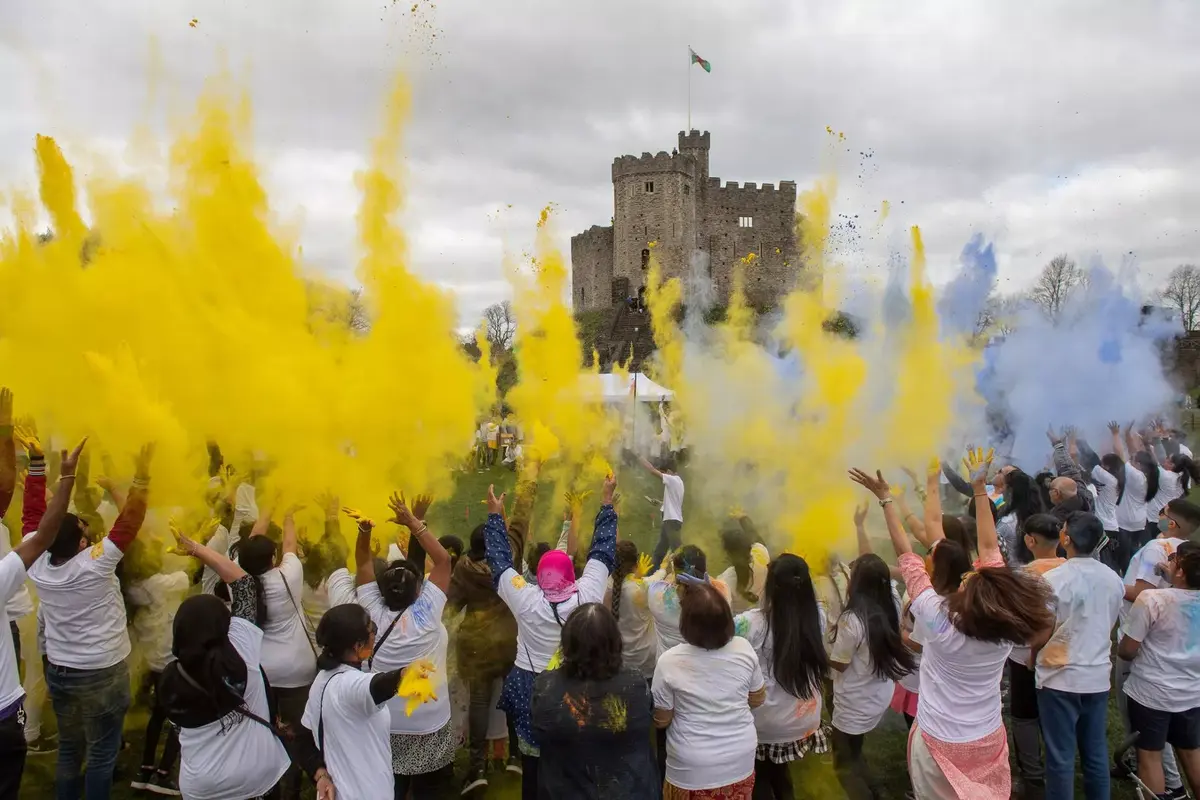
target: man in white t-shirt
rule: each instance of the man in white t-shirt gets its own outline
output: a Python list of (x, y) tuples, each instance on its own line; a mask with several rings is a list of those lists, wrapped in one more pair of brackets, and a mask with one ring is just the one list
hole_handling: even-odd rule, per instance
[(662, 525), (659, 539), (652, 558), (652, 569), (657, 570), (668, 552), (678, 549), (682, 545), (681, 532), (683, 521), (682, 509), (685, 490), (683, 479), (676, 473), (677, 466), (674, 457), (667, 458), (660, 461), (658, 469), (643, 457), (638, 458), (644, 468), (662, 480), (664, 489), (662, 504)]
[(1047, 642), (1034, 652), (1039, 712), (1046, 753), (1046, 796), (1051, 797), (1074, 797), (1075, 750), (1079, 750), (1086, 798), (1108, 798), (1111, 792), (1107, 752), (1107, 708), (1111, 670), (1111, 633), (1119, 617), (1124, 591), (1120, 578), (1092, 555), (1105, 536), (1103, 525), (1097, 516), (1086, 512), (1073, 512), (1062, 526), (1059, 543), (1067, 555), (1067, 562), (1043, 574), (1055, 593), (1056, 625)]
[[(60, 796), (78, 796), (86, 786), (86, 797), (107, 797), (121, 743), (123, 723), (130, 701), (130, 679), (126, 659), (131, 650), (125, 608), (115, 571), (124, 554), (137, 536), (145, 517), (152, 447), (146, 446), (138, 457), (134, 481), (118, 519), (107, 536), (90, 544), (86, 522), (74, 515), (67, 515), (59, 527), (53, 545), (30, 567), (29, 574), (37, 589), (46, 632), (46, 679), (60, 734), (56, 782)], [(32, 452), (24, 497), (23, 532), (28, 535), (42, 517), (45, 506), (45, 460)], [(80, 773), (86, 760), (86, 777)]]

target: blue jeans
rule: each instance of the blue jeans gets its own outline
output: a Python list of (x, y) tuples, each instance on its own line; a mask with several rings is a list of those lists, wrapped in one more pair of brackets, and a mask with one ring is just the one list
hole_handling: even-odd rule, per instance
[(1110, 779), (1106, 730), (1108, 692), (1080, 694), (1040, 688), (1037, 693), (1040, 720), (1046, 755), (1045, 789), (1047, 798), (1074, 798), (1075, 755), (1078, 748), (1082, 770), (1085, 797), (1089, 800), (1107, 800), (1110, 796)]
[[(122, 739), (123, 722), (131, 701), (130, 679), (127, 664), (123, 661), (113, 666), (97, 670), (81, 670), (45, 663), (45, 676), (60, 735), (56, 775), (56, 800), (78, 800), (83, 789), (86, 800), (108, 800), (112, 788), (113, 774)], [(80, 775), (85, 759), (87, 766), (86, 775)]]

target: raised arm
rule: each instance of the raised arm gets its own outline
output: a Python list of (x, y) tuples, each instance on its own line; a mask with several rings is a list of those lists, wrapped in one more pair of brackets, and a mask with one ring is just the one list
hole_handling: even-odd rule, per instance
[(297, 506), (293, 506), (286, 511), (283, 519), (282, 528), (281, 551), (284, 554), (290, 553), (296, 555), (298, 548), (298, 539), (297, 530), (294, 518), (294, 512), (300, 508)]
[(660, 479), (661, 479), (663, 475), (661, 471), (656, 468), (646, 459), (640, 455), (637, 455), (637, 460), (643, 468)]
[(53, 543), (68, 509), (71, 497), (71, 490), (81, 452), (86, 444), (86, 438), (70, 453), (62, 452), (61, 470), (58, 482), (58, 488), (40, 520), (35, 533), (25, 538), (13, 551), (18, 554), (27, 570)]
[(587, 560), (597, 560), (606, 566), (610, 576), (615, 568), (615, 552), (618, 516), (613, 505), (617, 485), (614, 475), (609, 475), (605, 480), (602, 506), (596, 517), (592, 543)]
[(46, 510), (46, 463), (40, 442), (34, 430), (27, 428), (18, 428), (14, 434), (27, 453), (28, 465), (23, 494), (22, 519), (22, 537), (36, 531)]
[(972, 488), (970, 482), (964, 480), (958, 472), (947, 462), (942, 462), (941, 466), (943, 475), (945, 475), (951, 487), (963, 495), (969, 497), (972, 495)]
[(372, 582), (375, 578), (373, 556), (371, 550), (371, 536), (374, 525), (373, 521), (360, 512), (350, 508), (344, 508), (343, 511), (352, 519), (356, 521), (358, 528), (355, 550), (356, 568), (355, 582), (358, 587)]
[(235, 562), (227, 556), (217, 552), (182, 533), (172, 521), (170, 525), (170, 531), (175, 539), (177, 552), (194, 557), (215, 572), (222, 582), (232, 585), (240, 579), (247, 577), (247, 573)]
[[(426, 523), (414, 511), (409, 509), (403, 496), (393, 493), (389, 503), (394, 515), (392, 521), (409, 529), (410, 533), (410, 561), (416, 553), (420, 560), (417, 565), (423, 575), (426, 553), (430, 557), (433, 566), (427, 579), (444, 593), (448, 592), (451, 575), (451, 556), (429, 529)], [(414, 504), (414, 509), (421, 512), (422, 517), (429, 506), (429, 497), (419, 496)]]
[[(494, 587), (498, 586), (504, 573), (510, 569), (514, 569), (514, 553), (511, 548), (512, 540), (502, 515), (505, 497), (503, 493), (498, 499), (494, 494), (494, 486), (490, 486), (486, 502), (489, 514), (484, 529), (486, 558), (491, 572)], [(521, 555), (517, 552), (516, 557)]]
[(145, 519), (150, 478), (150, 466), (156, 447), (151, 443), (142, 447), (135, 461), (135, 475), (125, 504), (107, 537), (124, 553), (137, 536)]
[(906, 525), (913, 536), (926, 548), (930, 546), (923, 520), (914, 513), (908, 505), (906, 493), (902, 488), (894, 497), (902, 524)]
[(16, 454), (14, 438), (13, 413), (13, 396), (8, 387), (0, 388), (0, 519), (7, 513), (15, 492), (16, 482)]
[(894, 504), (889, 485), (882, 475), (881, 471), (877, 471), (875, 476), (871, 476), (860, 469), (851, 469), (849, 473), (851, 480), (867, 489), (874, 494), (883, 510), (890, 539), (898, 557), (912, 552), (908, 538), (904, 531)]
[(1070, 437), (1070, 432), (1065, 430), (1063, 435), (1056, 435), (1052, 427), (1046, 432), (1053, 449), (1053, 460), (1056, 474), (1061, 477), (1067, 477), (1077, 481), (1082, 480), (1082, 473), (1078, 465), (1068, 451), (1067, 441)]
[(869, 507), (868, 503), (864, 501), (861, 506), (856, 507), (854, 514), (854, 520), (859, 556), (872, 554), (872, 548), (865, 530), (865, 521)]
[(977, 449), (969, 452), (964, 461), (972, 478), (976, 522), (977, 540), (980, 564), (984, 566), (995, 566), (1003, 563), (1003, 558), (999, 546), (998, 536), (986, 489), (986, 482), (994, 452)]
[(1142, 451), (1145, 447), (1140, 435), (1134, 429), (1134, 423), (1130, 422), (1126, 427), (1124, 431), (1125, 441), (1130, 458), (1133, 458), (1137, 453)]
[(924, 518), (925, 538), (922, 543), (928, 548), (932, 548), (938, 541), (945, 538), (942, 520), (942, 510), (940, 494), (940, 478), (941, 472), (939, 459), (934, 458), (930, 463), (927, 469), (926, 480), (926, 497), (924, 509)]
[[(503, 520), (509, 542), (509, 547), (515, 558), (520, 558), (525, 551), (532, 522), (532, 510), (537, 497), (539, 463), (531, 458), (523, 468), (515, 489), (515, 498), (511, 515)], [(503, 507), (500, 512), (503, 517)]]
[(1111, 436), (1111, 440), (1113, 452), (1124, 460), (1128, 460), (1128, 456), (1126, 453), (1124, 444), (1122, 441), (1120, 424), (1112, 420), (1108, 426)]

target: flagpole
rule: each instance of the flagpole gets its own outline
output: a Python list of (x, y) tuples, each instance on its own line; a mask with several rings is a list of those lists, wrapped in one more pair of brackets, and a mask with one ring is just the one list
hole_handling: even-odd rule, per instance
[(691, 82), (690, 77), (692, 73), (692, 50), (689, 44), (689, 54), (687, 68), (688, 72), (687, 89), (687, 134), (692, 130), (691, 117)]

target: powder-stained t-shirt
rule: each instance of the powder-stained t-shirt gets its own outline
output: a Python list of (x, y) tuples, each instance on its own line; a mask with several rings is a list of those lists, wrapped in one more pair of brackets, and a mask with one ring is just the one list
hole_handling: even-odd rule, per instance
[[(756, 650), (768, 695), (763, 704), (753, 711), (759, 744), (781, 744), (799, 741), (815, 733), (820, 725), (822, 709), (821, 687), (815, 688), (809, 698), (805, 699), (791, 695), (776, 682), (774, 674), (774, 637), (770, 629), (769, 619), (761, 608), (755, 608), (735, 618), (735, 628), (737, 635), (746, 639)], [(823, 607), (817, 607), (819, 629), (824, 631), (826, 623)]]
[(610, 680), (593, 682), (569, 678), (561, 669), (544, 672), (536, 678), (532, 700), (532, 724), (541, 749), (538, 774), (539, 796), (585, 800), (647, 800), (658, 797), (661, 786), (652, 745), (652, 703), (650, 690), (640, 672), (624, 668)]
[(1124, 595), (1124, 587), (1119, 577), (1103, 563), (1090, 557), (1076, 557), (1045, 573), (1043, 577), (1054, 591), (1056, 616), (1054, 632), (1039, 652), (1036, 665), (1037, 688), (1084, 694), (1109, 691), (1111, 667), (1111, 635), (1119, 615)]
[(1141, 644), (1138, 656), (1131, 663), (1131, 672), (1124, 686), (1125, 693), (1144, 706), (1162, 711), (1181, 712), (1200, 707), (1200, 591), (1169, 588), (1143, 591), (1138, 597), (1125, 623), (1125, 635)]

